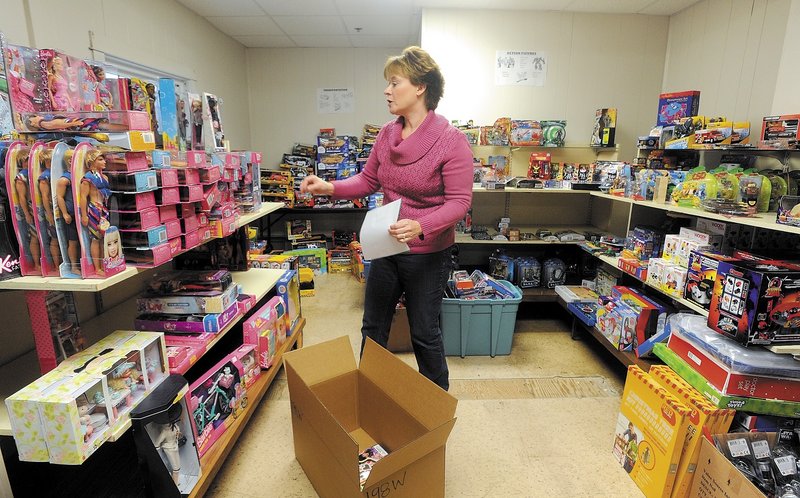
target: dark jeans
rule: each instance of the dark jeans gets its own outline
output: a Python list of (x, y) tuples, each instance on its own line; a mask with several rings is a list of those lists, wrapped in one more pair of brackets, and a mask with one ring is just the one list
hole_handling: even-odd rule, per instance
[(367, 336), (383, 347), (387, 346), (390, 327), (396, 305), (401, 295), (405, 293), (407, 310), (413, 347), (420, 373), (444, 389), (449, 389), (449, 373), (445, 358), (442, 334), (439, 324), (439, 318), (444, 290), (451, 268), (451, 248), (439, 252), (427, 254), (403, 254), (372, 260), (366, 286), (365, 305), (362, 326), (362, 349)]

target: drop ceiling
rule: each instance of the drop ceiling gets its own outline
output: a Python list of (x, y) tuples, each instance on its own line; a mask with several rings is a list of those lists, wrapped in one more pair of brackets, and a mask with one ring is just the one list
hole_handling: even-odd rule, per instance
[(490, 4), (485, 0), (177, 0), (182, 4), (206, 19), (220, 30), (246, 46), (254, 48), (307, 47), (400, 47), (418, 43), (422, 8), (465, 9), (524, 10), (535, 10), (627, 14), (672, 15), (697, 2), (697, 0), (496, 0)]

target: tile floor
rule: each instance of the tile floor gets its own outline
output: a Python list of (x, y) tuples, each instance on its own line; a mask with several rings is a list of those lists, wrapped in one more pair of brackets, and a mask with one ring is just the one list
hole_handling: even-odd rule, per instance
[[(451, 375), (451, 393), (459, 399), (456, 424), (447, 443), (446, 493), (447, 497), (639, 497), (644, 496), (611, 455), (611, 444), (626, 370), (589, 336), (580, 342), (571, 340), (568, 328), (549, 304), (534, 310), (522, 305), (516, 326), (512, 351), (510, 356), (447, 358)], [(286, 375), (281, 371), (206, 495), (211, 498), (258, 497), (313, 497), (317, 495), (294, 456)], [(303, 313), (307, 320), (304, 343), (310, 345), (347, 334), (357, 352), (360, 341), (360, 326), (364, 287), (348, 275), (329, 275), (316, 278), (317, 295), (303, 300)], [(415, 366), (412, 353), (398, 355), (405, 361)], [(544, 312), (556, 318), (535, 319)]]

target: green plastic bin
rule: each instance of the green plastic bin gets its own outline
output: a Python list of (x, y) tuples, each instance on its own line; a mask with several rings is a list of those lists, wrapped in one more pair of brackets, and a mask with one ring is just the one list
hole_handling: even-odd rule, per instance
[(449, 356), (492, 356), (510, 354), (518, 307), (522, 299), (521, 289), (506, 281), (500, 281), (508, 288), (514, 291), (516, 297), (504, 299), (484, 299), (470, 300), (444, 297), (440, 318), (440, 326), (443, 334), (445, 354)]

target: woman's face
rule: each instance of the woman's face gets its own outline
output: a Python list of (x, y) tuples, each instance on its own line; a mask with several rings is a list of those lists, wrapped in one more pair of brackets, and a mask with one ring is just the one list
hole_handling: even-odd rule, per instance
[(106, 243), (107, 247), (106, 248), (106, 253), (109, 258), (116, 258), (119, 254), (119, 238), (116, 236), (108, 236)]
[(424, 86), (417, 86), (411, 83), (409, 79), (399, 74), (394, 74), (389, 77), (387, 86), (384, 92), (388, 105), (389, 112), (394, 115), (405, 115), (416, 106), (424, 102), (421, 97), (424, 91)]

